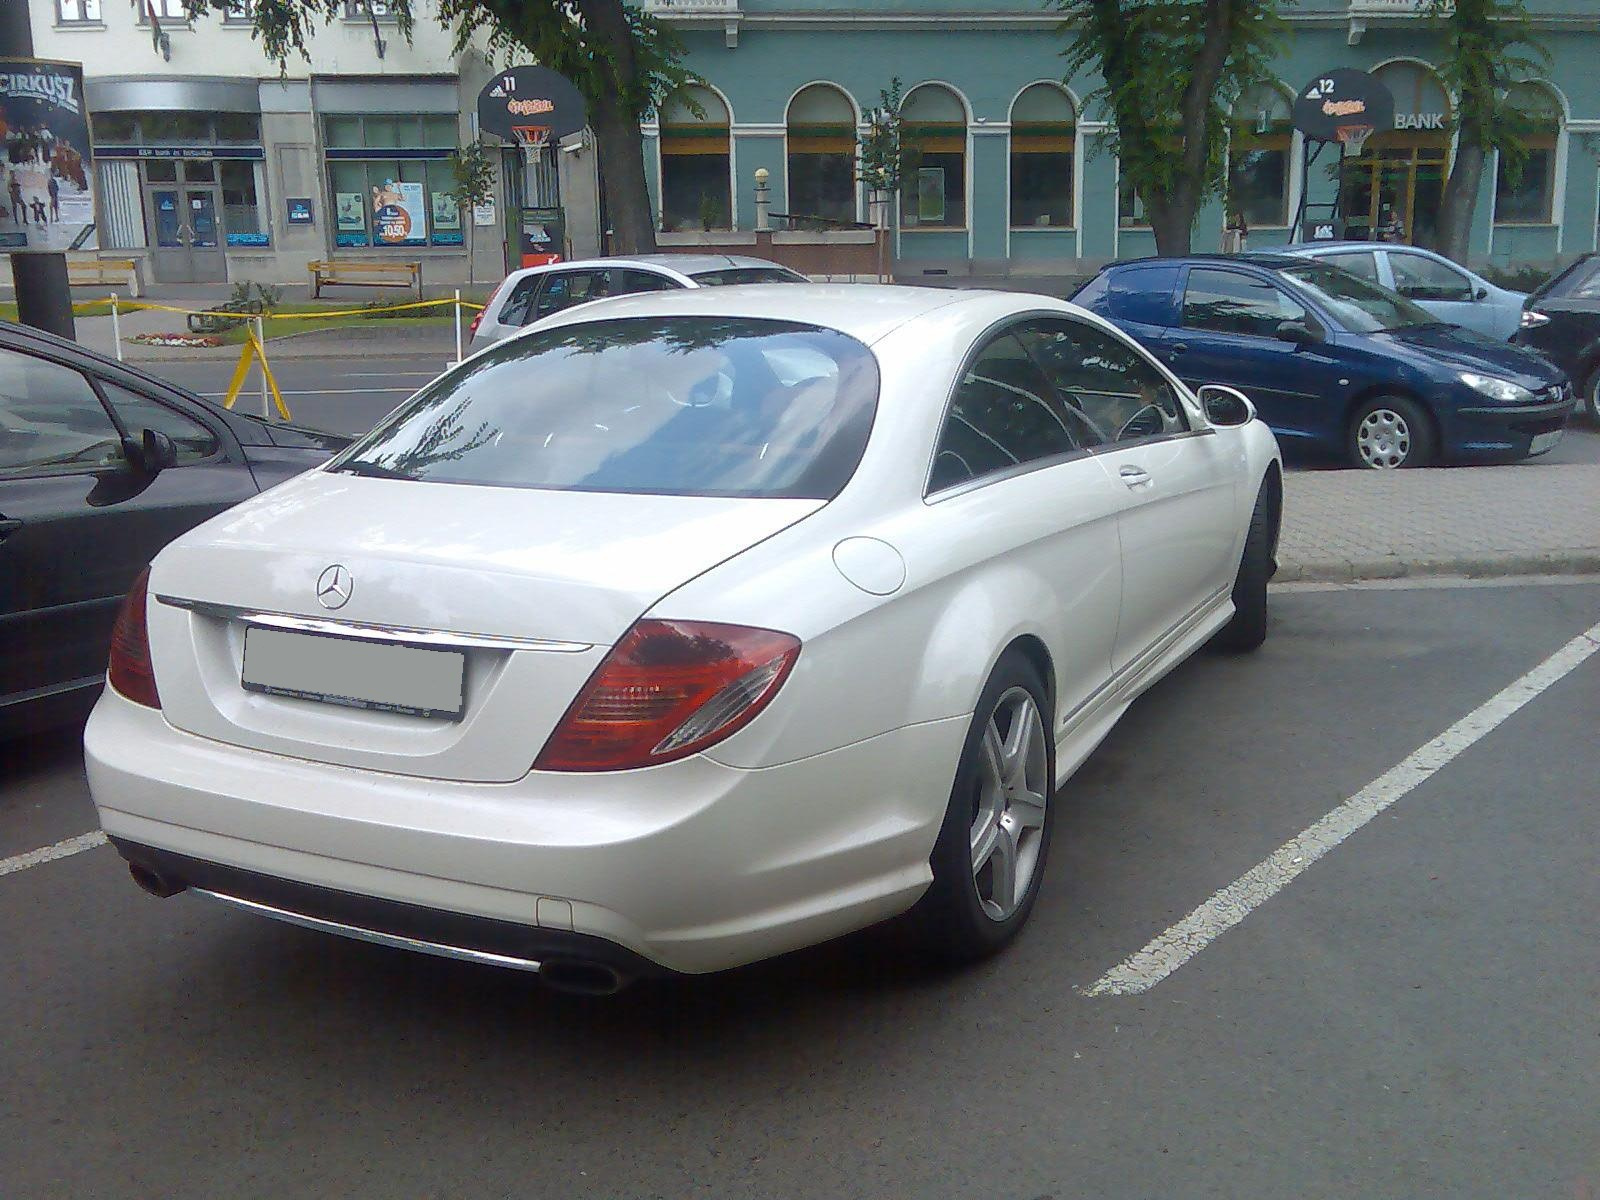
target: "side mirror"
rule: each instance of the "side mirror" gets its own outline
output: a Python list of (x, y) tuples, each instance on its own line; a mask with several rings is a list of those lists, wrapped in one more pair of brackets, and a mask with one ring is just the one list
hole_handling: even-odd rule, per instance
[(176, 464), (177, 452), (175, 445), (169, 436), (161, 432), (146, 428), (142, 432), (138, 440), (129, 439), (124, 443), (129, 463), (143, 474), (152, 475)]
[(1276, 326), (1275, 337), (1280, 340), (1298, 345), (1307, 345), (1319, 343), (1324, 340), (1321, 331), (1313, 328), (1303, 321), (1285, 321)]
[(1480, 286), (1473, 292), (1473, 299), (1479, 301), (1487, 299), (1489, 294), (1487, 288)]
[(1218, 427), (1237, 427), (1246, 425), (1256, 418), (1256, 411), (1251, 401), (1240, 391), (1230, 386), (1221, 384), (1205, 384), (1198, 389), (1196, 394), (1211, 424)]

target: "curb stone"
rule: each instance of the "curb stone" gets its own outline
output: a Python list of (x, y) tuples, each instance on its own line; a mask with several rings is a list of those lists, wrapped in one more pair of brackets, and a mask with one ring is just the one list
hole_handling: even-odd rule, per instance
[(1600, 549), (1531, 554), (1505, 554), (1485, 556), (1407, 560), (1388, 558), (1355, 561), (1338, 559), (1315, 560), (1307, 562), (1281, 561), (1273, 582), (1349, 582), (1418, 577), (1458, 577), (1475, 578), (1555, 574), (1600, 574)]

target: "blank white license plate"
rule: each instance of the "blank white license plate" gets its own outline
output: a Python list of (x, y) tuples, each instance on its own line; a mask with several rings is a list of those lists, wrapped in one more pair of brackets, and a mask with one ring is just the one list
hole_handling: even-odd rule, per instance
[(1554, 447), (1562, 438), (1564, 430), (1556, 430), (1534, 436), (1531, 440), (1530, 454), (1535, 455), (1546, 451)]
[(463, 718), (464, 652), (250, 626), (246, 627), (241, 684), (245, 690), (356, 708), (455, 720)]

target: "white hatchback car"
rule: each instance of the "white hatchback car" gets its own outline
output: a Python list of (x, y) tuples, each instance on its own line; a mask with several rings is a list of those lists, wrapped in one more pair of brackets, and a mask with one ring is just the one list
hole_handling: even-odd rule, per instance
[(893, 287), (815, 286), (664, 292), (564, 314), (447, 372), (336, 459), (202, 525), (165, 548), (124, 604), (104, 695), (85, 732), (88, 779), (106, 831), (149, 892), (194, 890), (268, 916), (411, 949), (539, 971), (554, 986), (602, 993), (641, 973), (713, 971), (801, 947), (907, 912), (951, 959), (993, 952), (1025, 923), (1043, 878), (1057, 790), (1139, 693), (1209, 640), (1248, 650), (1263, 639), (1282, 495), (1277, 444), (1238, 392), (1202, 389), (1203, 403), (1125, 334), (1066, 302), (1031, 295)]
[(809, 283), (804, 275), (767, 260), (743, 256), (665, 253), (627, 258), (607, 258), (560, 263), (514, 271), (501, 283), (471, 324), (471, 342), (474, 350), (513, 335), (533, 323), (580, 304), (605, 298), (659, 291), (730, 285)]

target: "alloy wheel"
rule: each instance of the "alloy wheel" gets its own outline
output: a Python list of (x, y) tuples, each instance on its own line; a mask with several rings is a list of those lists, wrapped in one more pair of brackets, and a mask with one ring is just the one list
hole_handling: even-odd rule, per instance
[(1039, 865), (1040, 848), (1050, 787), (1044, 728), (1034, 697), (1023, 687), (1012, 687), (1000, 699), (983, 733), (970, 839), (972, 872), (981, 908), (992, 921), (1003, 922), (1015, 913), (1026, 896)]
[(1401, 467), (1410, 455), (1412, 442), (1411, 430), (1404, 416), (1392, 409), (1378, 408), (1367, 414), (1361, 421), (1357, 430), (1357, 446), (1363, 462), (1369, 467), (1377, 469), (1391, 469)]

